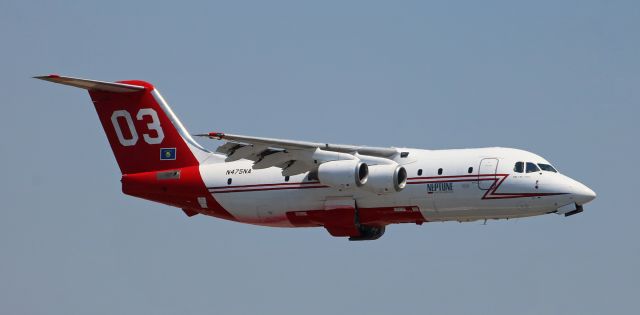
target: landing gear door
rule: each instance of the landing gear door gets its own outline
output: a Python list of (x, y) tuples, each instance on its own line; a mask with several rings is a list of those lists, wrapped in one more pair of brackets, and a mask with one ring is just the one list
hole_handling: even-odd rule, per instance
[(496, 173), (498, 165), (498, 159), (494, 158), (486, 158), (481, 160), (480, 165), (478, 169), (478, 185), (480, 189), (487, 190), (491, 188), (496, 181)]

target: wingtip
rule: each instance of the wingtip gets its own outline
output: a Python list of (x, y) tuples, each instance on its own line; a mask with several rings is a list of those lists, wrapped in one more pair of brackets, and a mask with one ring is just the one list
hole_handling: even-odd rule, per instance
[(222, 139), (225, 135), (224, 133), (220, 132), (209, 132), (211, 133), (199, 134), (195, 134), (192, 136), (203, 137), (207, 137), (211, 139)]
[(44, 75), (34, 76), (31, 78), (39, 79), (43, 80), (50, 79), (60, 78), (61, 76), (57, 74), (47, 74), (49, 75)]
[(211, 132), (207, 135), (209, 135), (209, 137), (214, 138), (221, 139), (226, 135), (222, 132)]

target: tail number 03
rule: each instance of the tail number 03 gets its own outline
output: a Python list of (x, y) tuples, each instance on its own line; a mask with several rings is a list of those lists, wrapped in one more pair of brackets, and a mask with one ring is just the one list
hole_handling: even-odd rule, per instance
[[(139, 137), (130, 113), (125, 110), (116, 110), (111, 116), (111, 121), (119, 141), (122, 146), (134, 146), (138, 141)], [(156, 111), (150, 108), (141, 108), (136, 115), (136, 120), (141, 121), (147, 116), (151, 117), (151, 122), (147, 123), (147, 127), (148, 131), (155, 131), (155, 135), (151, 135), (148, 133), (143, 133), (143, 139), (148, 144), (160, 144), (164, 138), (164, 133), (159, 121)], [(129, 137), (124, 137), (119, 119), (124, 118), (130, 133)]]

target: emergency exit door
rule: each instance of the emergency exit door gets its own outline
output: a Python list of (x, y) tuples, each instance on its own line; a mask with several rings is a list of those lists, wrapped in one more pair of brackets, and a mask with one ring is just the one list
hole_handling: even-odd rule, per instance
[(498, 158), (486, 158), (481, 160), (480, 165), (478, 169), (478, 185), (480, 189), (486, 190), (490, 189), (496, 180), (496, 175), (498, 163)]

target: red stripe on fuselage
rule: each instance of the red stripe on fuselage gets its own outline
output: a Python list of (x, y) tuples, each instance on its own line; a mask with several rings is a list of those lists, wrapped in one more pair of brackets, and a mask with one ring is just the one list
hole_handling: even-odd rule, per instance
[[(498, 193), (497, 190), (510, 174), (481, 174), (479, 175), (460, 175), (442, 176), (418, 177), (408, 178), (411, 182), (406, 183), (411, 185), (444, 182), (464, 182), (487, 181), (493, 180), (494, 182), (491, 186), (485, 193), (481, 199), (506, 199), (547, 196), (560, 195), (565, 193)], [(298, 183), (282, 183), (260, 184), (228, 186), (208, 187), (210, 192), (215, 194), (220, 193), (249, 192), (279, 190), (301, 189), (324, 188), (329, 188), (329, 186), (323, 185), (318, 182), (302, 182)]]
[(238, 185), (230, 186), (231, 185), (225, 186), (209, 187), (207, 188), (211, 190), (214, 189), (228, 189), (232, 188), (234, 189), (238, 188), (253, 187), (274, 186), (298, 185), (300, 185), (320, 184), (321, 183), (317, 181), (313, 181), (315, 182), (310, 182), (288, 183), (283, 183), (261, 184), (242, 185)]
[(408, 178), (408, 180), (429, 179), (434, 179), (439, 178), (437, 179), (448, 178), (471, 178), (486, 177), (493, 176), (491, 177), (502, 176), (508, 176), (508, 174), (474, 174), (472, 175), (462, 175), (442, 176), (421, 177), (414, 177)]
[(215, 191), (210, 191), (211, 193), (218, 194), (223, 193), (244, 192), (267, 191), (276, 190), (282, 190), (301, 189), (322, 188), (329, 188), (329, 186), (322, 185), (312, 186), (307, 185), (305, 186), (281, 187), (264, 188), (244, 189), (231, 190)]
[(407, 182), (407, 184), (423, 184), (430, 183), (449, 182), (464, 182), (479, 181), (496, 180), (496, 178), (476, 178), (472, 179), (468, 179), (450, 180), (437, 180), (423, 181)]

